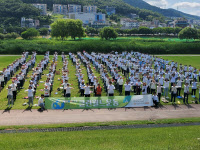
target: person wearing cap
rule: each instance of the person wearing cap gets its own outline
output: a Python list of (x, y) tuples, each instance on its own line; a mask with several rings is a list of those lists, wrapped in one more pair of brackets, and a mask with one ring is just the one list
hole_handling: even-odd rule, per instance
[(7, 89), (8, 93), (7, 95), (8, 101), (8, 105), (10, 108), (10, 103), (12, 108), (13, 106), (13, 90), (11, 86), (9, 85)]

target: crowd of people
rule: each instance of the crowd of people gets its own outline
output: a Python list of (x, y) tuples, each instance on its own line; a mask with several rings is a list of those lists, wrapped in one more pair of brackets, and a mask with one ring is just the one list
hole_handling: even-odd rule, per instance
[[(95, 96), (101, 96), (102, 87), (101, 88), (97, 77), (94, 74), (92, 65), (96, 71), (100, 73), (102, 80), (104, 84), (104, 89), (107, 93), (107, 96), (114, 96), (115, 90), (118, 90), (121, 95), (123, 90), (125, 96), (129, 96), (132, 92), (137, 95), (141, 95), (152, 94), (155, 104), (157, 104), (161, 101), (162, 94), (165, 99), (169, 99), (169, 93), (171, 96), (171, 102), (175, 104), (177, 96), (180, 98), (183, 94), (183, 102), (188, 104), (188, 97), (190, 93), (194, 97), (195, 97), (197, 89), (199, 89), (198, 82), (200, 79), (200, 70), (194, 67), (180, 64), (176, 62), (167, 60), (150, 55), (137, 52), (123, 52), (119, 55), (118, 52), (106, 54), (94, 52), (90, 54), (86, 52), (78, 52), (77, 56), (71, 53), (69, 53), (70, 58), (76, 67), (78, 80), (80, 86), (81, 96), (89, 97), (91, 92), (90, 89), (93, 88)], [(82, 62), (87, 69), (88, 83), (84, 84), (83, 75), (80, 66)]]
[[(121, 95), (129, 96), (132, 95), (141, 95), (151, 94), (155, 105), (157, 106), (161, 100), (162, 95), (165, 99), (169, 99), (169, 93), (171, 96), (171, 102), (175, 104), (177, 96), (180, 98), (183, 94), (183, 102), (188, 104), (188, 97), (190, 93), (194, 97), (195, 97), (197, 89), (200, 89), (198, 83), (200, 80), (200, 70), (190, 65), (189, 66), (180, 64), (176, 62), (167, 60), (150, 55), (137, 52), (121, 52), (123, 53), (113, 52), (108, 54), (91, 52), (93, 53), (90, 54), (84, 51), (83, 53), (79, 52), (77, 54), (69, 53), (69, 58), (64, 53), (61, 55), (63, 64), (61, 76), (64, 95), (64, 97), (71, 97), (71, 90), (74, 89), (69, 82), (69, 72), (68, 68), (69, 60), (71, 60), (76, 68), (76, 74), (78, 81), (78, 85), (80, 92), (80, 96), (90, 97), (92, 92), (93, 94), (98, 97), (102, 95), (103, 87), (108, 96), (115, 96), (115, 91), (118, 90)], [(18, 59), (11, 64), (0, 73), (0, 79), (1, 88), (2, 90), (12, 76), (12, 83), (8, 87), (8, 105), (13, 105), (13, 100), (16, 100), (17, 90), (23, 89), (25, 78), (29, 70), (33, 70), (29, 86), (26, 91), (28, 92), (29, 106), (33, 103), (34, 96), (37, 88), (38, 82), (41, 78), (44, 69), (46, 69), (50, 61), (49, 58), (49, 52), (46, 52), (43, 59), (38, 63), (37, 67), (34, 68), (36, 59), (36, 54), (34, 51), (30, 60), (26, 61), (28, 57), (28, 52), (24, 52), (21, 58)], [(56, 64), (58, 60), (58, 55), (55, 51), (52, 62), (49, 67), (49, 72), (46, 76), (46, 80), (44, 84), (44, 93), (39, 100), (38, 104), (44, 109), (43, 97), (50, 97), (53, 87), (54, 78), (56, 70)], [(82, 71), (82, 63), (87, 70), (87, 74), (83, 74)], [(94, 70), (100, 74), (100, 78), (95, 76)], [(89, 82), (85, 82), (83, 76), (87, 76)], [(16, 71), (20, 69), (22, 70), (15, 76)], [(103, 83), (103, 86), (100, 85), (100, 79)]]

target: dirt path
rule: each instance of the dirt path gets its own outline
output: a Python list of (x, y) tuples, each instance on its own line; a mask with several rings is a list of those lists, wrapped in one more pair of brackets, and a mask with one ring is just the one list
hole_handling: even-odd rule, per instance
[(186, 106), (186, 105), (173, 106), (169, 105), (170, 106), (164, 106), (160, 108), (157, 109), (148, 107), (149, 108), (140, 108), (126, 109), (126, 110), (122, 108), (114, 110), (101, 109), (101, 110), (96, 109), (87, 111), (79, 110), (51, 110), (45, 111), (41, 113), (34, 109), (30, 111), (31, 110), (15, 110), (5, 111), (1, 110), (0, 113), (0, 124), (1, 126), (14, 125), (26, 125), (45, 124), (72, 123), (95, 122), (119, 121), (138, 120), (162, 119), (173, 118), (197, 117), (200, 117), (200, 105), (190, 105)]

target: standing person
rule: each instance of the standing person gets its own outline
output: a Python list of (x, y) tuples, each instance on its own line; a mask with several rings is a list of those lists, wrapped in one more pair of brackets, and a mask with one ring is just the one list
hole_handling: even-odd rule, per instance
[(141, 85), (143, 83), (141, 83), (139, 78), (137, 83), (136, 81), (136, 95), (140, 95), (141, 91)]
[(128, 79), (126, 82), (126, 84), (124, 84), (125, 90), (125, 96), (130, 96), (131, 86), (129, 83)]
[(10, 85), (12, 89), (13, 95), (13, 100), (15, 101), (16, 100), (17, 90), (17, 83), (16, 85), (14, 80), (13, 80), (11, 85)]
[(80, 88), (81, 96), (84, 96), (84, 89), (85, 85), (83, 81), (80, 85)]
[(111, 83), (113, 82), (109, 82), (108, 89), (107, 87), (108, 92), (108, 96), (114, 96), (114, 92), (115, 86)]
[(157, 97), (156, 92), (154, 92), (153, 95), (152, 100), (153, 98), (153, 102), (156, 108), (157, 107), (158, 107), (159, 102), (158, 95)]
[[(187, 100), (186, 101), (187, 105), (188, 104), (188, 100), (189, 90), (189, 84), (187, 82), (184, 86), (184, 97), (183, 101), (185, 104), (185, 99)], [(186, 97), (188, 98), (186, 99)]]
[[(4, 75), (2, 71), (0, 73), (0, 85), (1, 85), (0, 89), (2, 89), (4, 88)], [(0, 91), (1, 91), (2, 90), (0, 90)]]
[(154, 80), (153, 79), (150, 85), (151, 85), (151, 94), (153, 94), (155, 92), (156, 88), (156, 81)]
[(69, 84), (67, 84), (65, 97), (71, 97), (71, 89), (75, 89), (74, 88), (69, 86)]
[(33, 90), (31, 86), (29, 86), (28, 90), (25, 91), (28, 92), (28, 96), (29, 102), (28, 101), (29, 105), (29, 108), (31, 103), (33, 106), (33, 101), (34, 97), (33, 99), (34, 93), (34, 88)]
[(99, 83), (98, 82), (98, 86), (96, 88), (96, 95), (97, 97), (101, 97), (102, 89)]
[(159, 83), (157, 87), (157, 94), (159, 99), (159, 103), (160, 102), (162, 91), (162, 87), (160, 83)]
[[(175, 104), (175, 101), (176, 101), (176, 95), (177, 95), (177, 88), (176, 88), (176, 84), (175, 83), (173, 83), (173, 86), (171, 87), (171, 102)], [(174, 101), (172, 102), (172, 100)], [(174, 100), (173, 99), (174, 99)]]
[(123, 79), (121, 75), (119, 79), (118, 77), (118, 82), (117, 80), (119, 87), (119, 93), (122, 94), (123, 83)]
[(50, 95), (50, 91), (48, 87), (49, 86), (45, 86), (44, 91), (44, 97), (49, 97)]
[(86, 86), (84, 88), (85, 91), (84, 92), (85, 97), (90, 97), (90, 92), (91, 94), (90, 88), (94, 87), (93, 86), (89, 86), (89, 83), (86, 83)]
[(196, 95), (197, 83), (195, 80), (195, 78), (192, 83), (192, 95), (196, 96), (194, 95)]
[(147, 87), (146, 83), (143, 83), (142, 91), (142, 95), (146, 95), (147, 93)]
[(44, 94), (41, 94), (41, 96), (38, 101), (38, 106), (41, 107), (42, 112), (44, 110), (45, 110), (44, 97), (45, 97)]
[(177, 84), (177, 96), (180, 96), (181, 91), (182, 87), (182, 80), (181, 82), (180, 78), (179, 76), (177, 82), (176, 80)]
[(10, 108), (10, 102), (11, 104), (11, 108), (13, 105), (13, 90), (11, 86), (9, 85), (7, 89), (8, 91), (7, 98), (8, 96), (8, 105)]
[(167, 79), (165, 79), (164, 84), (164, 92), (165, 100), (168, 96), (169, 88), (169, 80)]

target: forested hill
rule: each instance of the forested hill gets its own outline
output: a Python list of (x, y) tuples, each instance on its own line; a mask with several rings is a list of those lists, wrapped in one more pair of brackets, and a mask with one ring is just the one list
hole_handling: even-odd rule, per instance
[(135, 13), (139, 15), (142, 19), (148, 20), (148, 18), (155, 18), (161, 20), (163, 20), (164, 17), (161, 14), (148, 10), (136, 8), (126, 3), (122, 0), (22, 0), (23, 2), (28, 3), (43, 3), (47, 4), (48, 10), (52, 11), (52, 8), (53, 4), (79, 4), (83, 6), (86, 5), (95, 5), (100, 9), (105, 9), (105, 6), (112, 6), (116, 8), (116, 10), (117, 14), (125, 16), (129, 15), (131, 13)]
[(154, 6), (153, 6), (142, 0), (122, 0), (125, 2), (131, 5), (132, 6), (142, 9), (146, 9), (151, 10), (151, 11), (156, 12), (168, 17), (184, 17), (188, 19), (200, 19), (200, 17), (198, 16), (196, 16), (188, 14), (178, 11), (174, 9), (162, 9), (158, 7)]

